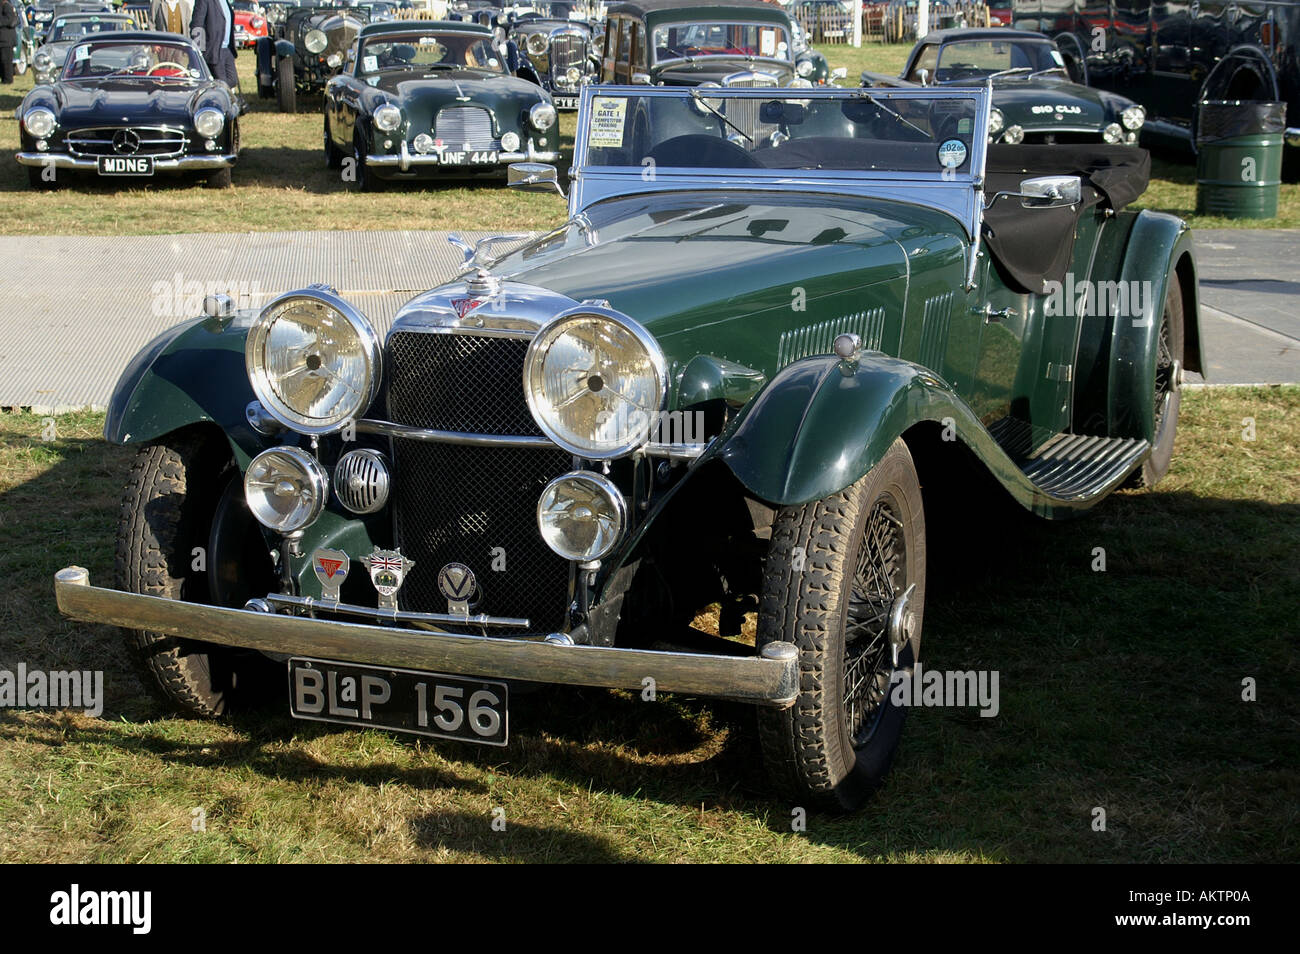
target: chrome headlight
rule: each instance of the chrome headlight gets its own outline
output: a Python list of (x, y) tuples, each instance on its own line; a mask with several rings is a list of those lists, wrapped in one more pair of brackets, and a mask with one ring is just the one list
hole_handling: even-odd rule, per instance
[(1138, 130), (1143, 126), (1146, 116), (1146, 112), (1143, 106), (1139, 105), (1134, 105), (1124, 109), (1121, 114), (1121, 120), (1124, 127), (1130, 130)]
[(341, 53), (336, 51), (330, 54), (326, 59), (327, 65), (332, 68), (337, 68), (343, 63), (343, 57)]
[(582, 74), (580, 69), (575, 66), (571, 66), (566, 69), (565, 77), (567, 82), (572, 85), (576, 85), (581, 80)]
[(296, 447), (281, 446), (262, 452), (251, 461), (244, 478), (244, 489), (247, 504), (254, 517), (265, 526), (280, 533), (290, 533), (307, 527), (319, 517), (327, 498), (328, 482), (326, 472), (312, 455)]
[(331, 290), (314, 287), (281, 295), (266, 306), (250, 330), (246, 342), (246, 367), (253, 391), (267, 412), (288, 428), (306, 434), (330, 433), (364, 413), (376, 395), (381, 377), (381, 349), (377, 335), (366, 318)]
[(52, 111), (44, 107), (36, 107), (27, 111), (23, 118), (23, 125), (31, 135), (37, 138), (43, 138), (49, 135), (54, 129), (56, 125), (56, 117)]
[(1109, 144), (1113, 144), (1121, 142), (1123, 137), (1123, 131), (1118, 123), (1109, 123), (1103, 130), (1102, 136), (1104, 141)]
[(195, 115), (194, 120), (195, 129), (202, 138), (215, 138), (221, 131), (224, 125), (225, 117), (220, 111), (210, 108), (199, 109)]
[(810, 60), (802, 60), (796, 65), (796, 70), (800, 77), (809, 77), (814, 71), (814, 63)]
[(988, 129), (988, 135), (995, 137), (1004, 129), (1005, 120), (1002, 111), (996, 108), (991, 108)]
[(309, 52), (313, 54), (318, 54), (324, 51), (328, 44), (328, 39), (325, 33), (318, 29), (313, 29), (308, 31), (303, 40), (304, 45)]
[(43, 50), (38, 50), (33, 57), (33, 64), (36, 69), (42, 72), (48, 71), (53, 65), (53, 59), (47, 51)]
[(373, 114), (374, 125), (379, 131), (390, 132), (395, 130), (400, 126), (402, 117), (400, 109), (396, 106), (391, 104), (385, 104), (378, 107)]
[(532, 33), (527, 37), (526, 46), (528, 52), (534, 56), (541, 56), (547, 53), (548, 47), (548, 37), (542, 33)]
[(537, 130), (544, 131), (549, 129), (555, 124), (557, 117), (556, 109), (550, 104), (545, 102), (536, 104), (529, 109), (529, 121)]
[(662, 351), (653, 337), (636, 323), (608, 309), (585, 306), (561, 314), (542, 328), (531, 342), (524, 363), (524, 389), (529, 408), (543, 433), (568, 452), (587, 459), (610, 459), (628, 454), (647, 441), (665, 394), (666, 366)]
[(1022, 142), (1024, 138), (1024, 128), (1016, 124), (1006, 128), (1003, 138), (1004, 142), (1012, 144), (1018, 144)]
[(553, 551), (566, 559), (587, 562), (601, 559), (612, 551), (619, 539), (626, 524), (626, 502), (617, 487), (605, 476), (591, 472), (575, 471), (564, 475), (550, 482), (542, 492), (537, 507), (537, 518), (540, 535)]

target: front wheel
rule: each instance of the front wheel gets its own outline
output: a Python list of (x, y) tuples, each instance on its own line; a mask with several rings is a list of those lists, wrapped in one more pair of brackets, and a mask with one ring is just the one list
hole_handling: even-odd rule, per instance
[(1181, 382), (1185, 350), (1184, 319), (1181, 289), (1176, 276), (1171, 273), (1158, 331), (1153, 401), (1154, 425), (1154, 438), (1152, 450), (1140, 470), (1134, 473), (1128, 485), (1140, 488), (1151, 488), (1167, 473), (1172, 460), (1181, 400)]
[(867, 475), (845, 490), (822, 500), (780, 510), (774, 524), (764, 576), (757, 646), (781, 639), (795, 644), (799, 650), (800, 693), (792, 708), (760, 711), (760, 736), (766, 765), (777, 786), (800, 803), (833, 811), (854, 810), (880, 785), (892, 762), (907, 710), (893, 701), (890, 689), (896, 674), (908, 674), (918, 659), (925, 594), (925, 524), (919, 480), (907, 445), (899, 438)]
[(278, 107), (281, 112), (290, 113), (296, 112), (296, 91), (294, 75), (294, 69), (292, 57), (282, 56), (277, 58), (276, 79), (276, 90)]

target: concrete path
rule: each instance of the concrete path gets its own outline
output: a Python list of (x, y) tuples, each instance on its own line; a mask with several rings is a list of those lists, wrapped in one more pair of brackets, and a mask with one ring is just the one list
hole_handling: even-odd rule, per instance
[[(441, 232), (401, 231), (397, 232), (293, 232), (124, 237), (0, 237), (0, 407), (26, 407), (42, 413), (106, 405), (118, 375), (138, 349), (163, 329), (198, 313), (205, 291), (229, 288), (241, 307), (257, 307), (283, 291), (321, 281), (331, 282), (385, 332), (396, 310), (410, 297), (451, 277), (462, 257)], [(1202, 323), (1210, 358), (1210, 384), (1300, 382), (1300, 231), (1219, 230), (1197, 233), (1202, 283)], [(489, 232), (464, 232), (470, 241)]]

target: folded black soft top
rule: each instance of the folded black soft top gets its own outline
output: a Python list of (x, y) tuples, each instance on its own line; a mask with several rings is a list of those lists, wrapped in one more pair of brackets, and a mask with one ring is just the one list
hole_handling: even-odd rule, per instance
[(1150, 156), (1145, 150), (1129, 146), (1086, 145), (1023, 145), (991, 144), (986, 162), (986, 200), (1000, 191), (1018, 192), (1022, 179), (1051, 175), (1078, 175), (1082, 182), (1082, 202), (1073, 209), (1025, 209), (1018, 198), (1002, 198), (984, 213), (984, 238), (990, 251), (1012, 285), (1034, 293), (1045, 293), (1045, 282), (1062, 282), (1069, 266), (1078, 215), (1099, 203), (1118, 211), (1145, 192), (1150, 176)]

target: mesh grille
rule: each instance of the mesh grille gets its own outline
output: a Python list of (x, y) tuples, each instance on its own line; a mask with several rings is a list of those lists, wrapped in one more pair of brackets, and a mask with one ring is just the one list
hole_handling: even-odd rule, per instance
[[(568, 601), (569, 564), (548, 549), (537, 532), (535, 510), (542, 489), (549, 480), (570, 469), (571, 457), (561, 450), (469, 447), (395, 439), (393, 508), (398, 546), (415, 562), (402, 591), (404, 607), (417, 611), (446, 612), (448, 602), (436, 586), (438, 570), (449, 562), (464, 562), (476, 575), (483, 598), (476, 611), (494, 615), (529, 617), (536, 632), (561, 629)], [(522, 366), (527, 340), (403, 332), (389, 338), (389, 418), (401, 424), (482, 433), (528, 435), (539, 434), (523, 398)], [(504, 559), (505, 570), (493, 569), (495, 547)]]
[(475, 107), (451, 107), (440, 110), (435, 123), (435, 138), (454, 144), (468, 143), (470, 149), (481, 150), (498, 148), (498, 144), (493, 140), (491, 115), (487, 110)]

